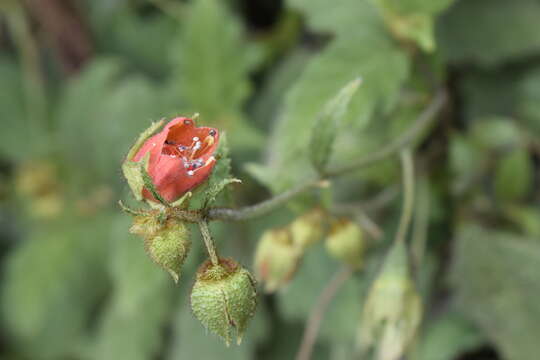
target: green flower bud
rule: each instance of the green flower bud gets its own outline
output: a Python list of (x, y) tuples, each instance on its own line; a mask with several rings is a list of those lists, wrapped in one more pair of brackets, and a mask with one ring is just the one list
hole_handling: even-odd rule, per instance
[(236, 329), (237, 343), (240, 344), (248, 322), (253, 317), (257, 303), (257, 295), (254, 280), (249, 272), (232, 259), (220, 259), (219, 265), (213, 265), (209, 259), (202, 264), (197, 273), (197, 277), (191, 293), (191, 308), (196, 318), (209, 330), (223, 339), (229, 347), (231, 337), (231, 329)]
[(184, 223), (176, 219), (168, 219), (164, 221), (160, 221), (160, 214), (157, 212), (152, 212), (144, 216), (134, 216), (134, 225), (130, 228), (130, 232), (140, 235), (144, 238), (145, 248), (151, 259), (157, 264), (169, 272), (176, 284), (179, 279), (182, 266), (191, 246), (190, 232)]
[(293, 243), (290, 228), (281, 228), (279, 229), (272, 229), (265, 232), (262, 236), (257, 246), (255, 253), (255, 257), (254, 266), (257, 279), (265, 283), (265, 292), (271, 293), (277, 290), (289, 282), (295, 273), (300, 261), (302, 252), (300, 248)]
[(290, 229), (293, 241), (296, 245), (304, 249), (320, 240), (323, 236), (325, 219), (325, 214), (321, 209), (317, 208), (295, 219), (290, 225)]
[(399, 242), (392, 247), (386, 259), (378, 276), (375, 280), (369, 293), (364, 306), (361, 325), (358, 339), (360, 347), (365, 351), (375, 346), (375, 360), (396, 360), (401, 358), (412, 342), (421, 319), (422, 311), (422, 306), (420, 297), (409, 274), (407, 251), (403, 243)]
[(363, 255), (365, 246), (362, 229), (355, 223), (347, 219), (339, 219), (333, 223), (325, 243), (328, 252), (337, 259), (354, 268), (360, 268), (363, 263)]

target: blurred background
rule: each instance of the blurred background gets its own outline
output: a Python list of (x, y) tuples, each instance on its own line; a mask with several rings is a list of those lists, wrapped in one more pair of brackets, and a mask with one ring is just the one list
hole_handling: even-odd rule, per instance
[[(244, 184), (234, 186), (224, 204), (238, 206), (257, 203), (294, 186), (314, 173), (308, 160), (310, 132), (325, 103), (347, 83), (360, 75), (363, 81), (342, 121), (330, 163), (337, 165), (372, 154), (408, 130), (441, 87), (449, 97), (434, 123), (415, 141), (416, 190), (413, 225), (408, 238), (413, 261), (413, 276), (423, 303), (423, 319), (404, 357), (413, 360), (536, 360), (540, 351), (540, 194), (538, 189), (540, 150), (540, 0), (190, 0), (0, 0), (0, 360), (53, 359), (293, 359), (298, 352), (307, 320), (324, 288), (342, 266), (320, 243), (307, 250), (291, 282), (274, 294), (259, 294), (259, 307), (241, 346), (228, 347), (202, 327), (189, 310), (189, 293), (197, 266), (206, 258), (196, 238), (178, 285), (146, 256), (142, 240), (128, 233), (131, 219), (116, 204), (120, 198), (135, 207), (119, 167), (135, 137), (154, 120), (199, 112), (201, 124), (215, 126), (227, 134), (233, 172)], [(330, 187), (299, 198), (266, 216), (241, 223), (215, 223), (211, 226), (221, 254), (235, 258), (251, 270), (256, 244), (264, 231), (288, 224), (304, 212), (319, 204), (354, 221), (364, 231), (363, 267), (342, 284), (324, 314), (312, 355), (313, 359), (356, 359), (355, 345), (368, 290), (394, 237), (402, 205), (401, 174), (397, 156), (332, 180)]]

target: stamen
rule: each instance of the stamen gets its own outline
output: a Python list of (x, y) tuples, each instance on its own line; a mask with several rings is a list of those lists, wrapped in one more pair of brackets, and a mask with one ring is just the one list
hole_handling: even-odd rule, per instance
[(193, 176), (194, 175), (194, 171), (190, 170), (186, 173), (190, 176)]
[(204, 140), (204, 143), (208, 145), (206, 146), (212, 146), (214, 143), (215, 139), (211, 136), (207, 136)]
[(214, 156), (212, 156), (205, 162), (204, 166), (206, 166), (215, 161), (215, 160)]

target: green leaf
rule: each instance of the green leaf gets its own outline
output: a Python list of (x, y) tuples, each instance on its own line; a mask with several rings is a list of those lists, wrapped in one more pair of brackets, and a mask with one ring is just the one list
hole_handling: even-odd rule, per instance
[[(228, 131), (231, 135), (231, 140), (236, 143), (237, 138), (240, 143), (258, 135), (243, 118), (242, 108), (251, 91), (249, 75), (257, 61), (257, 53), (253, 47), (246, 43), (241, 23), (226, 7), (226, 2), (218, 0), (195, 0), (190, 7), (188, 14), (170, 51), (173, 69), (170, 85), (175, 98), (185, 104), (183, 110), (189, 113), (199, 112), (205, 123)], [(242, 132), (252, 135), (235, 138), (236, 132)]]
[(326, 167), (331, 156), (333, 146), (340, 120), (345, 115), (350, 101), (361, 83), (361, 79), (359, 78), (350, 82), (346, 85), (331, 99), (327, 103), (324, 109), (318, 116), (313, 129), (310, 142), (310, 159), (313, 165), (320, 173), (324, 173)]
[(474, 225), (464, 225), (459, 231), (454, 254), (455, 258), (451, 273), (451, 280), (459, 310), (475, 323), (496, 346), (503, 358), (509, 359), (532, 360), (537, 359), (538, 355), (537, 335), (540, 331), (540, 304), (538, 300), (540, 293), (540, 284), (537, 280), (540, 266), (540, 243), (537, 239), (522, 237), (511, 233), (487, 229)]
[(212, 359), (235, 360), (245, 360), (252, 359), (253, 344), (250, 340), (251, 324), (241, 345), (226, 347), (220, 339), (207, 333), (199, 321), (195, 319), (186, 303), (178, 313), (175, 322), (175, 333), (173, 346), (168, 359), (172, 360), (181, 359)]
[(523, 141), (520, 131), (516, 123), (513, 119), (504, 117), (497, 117), (493, 116), (479, 119), (476, 119), (473, 123), (470, 130), (472, 142), (483, 151), (498, 150), (514, 146), (519, 146)]
[(517, 224), (526, 235), (540, 239), (540, 209), (536, 207), (532, 206), (514, 206), (506, 208), (506, 212), (509, 218)]
[(411, 40), (417, 43), (419, 47), (426, 51), (433, 51), (435, 48), (434, 31), (434, 21), (437, 14), (447, 8), (453, 0), (406, 0), (402, 1), (390, 0), (374, 0), (381, 10), (384, 18), (389, 28), (398, 39)]
[[(277, 294), (281, 310), (285, 319), (290, 322), (295, 321), (303, 323), (307, 320), (312, 309), (321, 293), (334, 274), (340, 269), (340, 264), (328, 256), (323, 245), (319, 244), (306, 253), (297, 272), (288, 286)], [(345, 343), (352, 342), (360, 319), (361, 307), (361, 298), (368, 284), (365, 278), (351, 277), (339, 290), (325, 314), (324, 321), (320, 329), (320, 337), (333, 342)]]
[[(266, 164), (268, 171), (258, 171), (259, 175), (269, 175), (261, 181), (270, 185), (273, 192), (281, 192), (314, 175), (309, 160), (310, 129), (314, 126), (318, 114), (322, 112), (325, 103), (347, 82), (354, 78), (361, 77), (364, 83), (362, 90), (351, 100), (347, 114), (344, 118), (335, 141), (335, 158), (339, 161), (343, 157), (352, 155), (345, 151), (340, 136), (352, 138), (360, 135), (376, 112), (388, 113), (394, 104), (402, 84), (408, 75), (408, 59), (385, 32), (381, 19), (372, 5), (367, 1), (354, 1), (336, 9), (334, 5), (324, 1), (309, 2), (297, 0), (293, 2), (294, 6), (299, 7), (308, 14), (308, 22), (318, 28), (334, 31), (338, 35), (324, 50), (309, 62), (299, 79), (286, 95), (284, 108), (270, 137), (269, 154)], [(331, 13), (335, 23), (330, 22), (324, 17)], [(347, 32), (341, 30), (345, 23), (349, 27)], [(344, 18), (337, 19), (338, 14)], [(357, 147), (352, 151), (359, 151)]]
[(533, 174), (534, 172), (529, 153), (525, 148), (520, 147), (510, 151), (509, 153), (503, 155), (502, 159), (498, 161), (495, 173), (494, 183), (495, 193), (498, 199), (502, 201), (517, 201), (524, 198), (530, 189), (533, 181)]
[(536, 67), (523, 75), (523, 80), (519, 85), (519, 98), (517, 106), (517, 118), (522, 120), (526, 129), (532, 131), (536, 136), (540, 136), (540, 68)]
[(205, 205), (202, 207), (205, 208), (212, 204), (212, 203), (216, 201), (217, 197), (226, 187), (228, 185), (235, 183), (241, 183), (241, 180), (234, 178), (226, 178), (212, 185), (207, 191), (205, 195), (206, 199), (205, 200)]
[(443, 314), (433, 321), (427, 327), (424, 334), (420, 338), (419, 343), (416, 348), (413, 360), (444, 360), (457, 359), (461, 353), (480, 347), (484, 343), (484, 339), (472, 325), (461, 316), (453, 312)]
[(86, 67), (84, 72), (70, 82), (61, 97), (58, 111), (59, 127), (57, 143), (62, 153), (74, 167), (84, 172), (80, 180), (88, 182), (119, 180), (117, 169), (122, 162), (124, 155), (142, 129), (146, 129), (153, 119), (161, 118), (163, 113), (163, 102), (157, 87), (143, 77), (137, 76), (122, 77), (123, 65), (114, 59), (99, 59)]
[(84, 336), (96, 305), (106, 290), (104, 267), (104, 247), (106, 236), (101, 230), (109, 227), (106, 215), (99, 219), (86, 219), (80, 222), (64, 219), (61, 224), (48, 228), (35, 229), (30, 238), (26, 240), (11, 253), (6, 264), (2, 290), (1, 308), (5, 325), (16, 344), (32, 359), (59, 359), (74, 351)]
[(162, 351), (163, 335), (162, 328), (169, 319), (174, 288), (167, 274), (154, 264), (145, 253), (142, 239), (128, 234), (129, 218), (123, 214), (115, 217), (110, 232), (109, 264), (108, 268), (112, 280), (113, 292), (106, 305), (98, 324), (97, 331), (90, 352), (91, 358), (104, 360), (113, 359), (121, 359), (144, 360), (153, 358)]
[(2, 120), (2, 131), (0, 131), (0, 156), (5, 156), (15, 160), (20, 160), (42, 155), (48, 150), (46, 146), (49, 139), (46, 133), (40, 133), (41, 126), (44, 119), (29, 119), (26, 107), (25, 94), (23, 86), (22, 72), (19, 66), (7, 58), (0, 57), (0, 94), (0, 117)]
[(156, 75), (165, 75), (169, 66), (163, 58), (163, 44), (169, 44), (174, 37), (177, 23), (173, 18), (166, 16), (149, 16), (136, 11), (133, 5), (127, 2), (110, 2), (106, 5), (101, 5), (104, 9), (100, 9), (99, 0), (84, 4), (90, 8), (87, 16), (93, 28), (93, 39), (101, 51), (121, 56), (135, 66)]
[(364, 0), (359, 1), (355, 0), (343, 0), (338, 7), (337, 7), (325, 0), (288, 0), (289, 7), (299, 10), (306, 16), (308, 25), (315, 30), (321, 32), (329, 32), (335, 34), (344, 34), (350, 32), (351, 24), (355, 24), (355, 21), (361, 23), (368, 22), (371, 24), (377, 23), (377, 19), (373, 22), (372, 16), (376, 14), (368, 7), (368, 1)]
[(538, 19), (540, 15), (540, 3), (535, 0), (516, 0), (511, 2), (504, 0), (476, 0), (472, 1), (457, 1), (440, 19), (438, 26), (438, 43), (446, 59), (451, 62), (473, 62), (482, 66), (491, 67), (526, 56), (530, 56), (540, 52), (540, 34), (538, 30)]

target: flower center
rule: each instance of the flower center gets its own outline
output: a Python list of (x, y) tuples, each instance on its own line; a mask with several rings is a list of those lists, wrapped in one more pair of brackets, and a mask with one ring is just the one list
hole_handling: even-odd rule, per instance
[(193, 137), (190, 145), (180, 144), (170, 140), (166, 140), (162, 150), (162, 154), (175, 158), (179, 158), (182, 162), (182, 168), (186, 171), (188, 176), (193, 176), (196, 171), (215, 161), (214, 156), (210, 156), (206, 161), (202, 158), (206, 152), (214, 143), (214, 139), (215, 131), (212, 135), (212, 130), (211, 133), (202, 140), (198, 136)]

